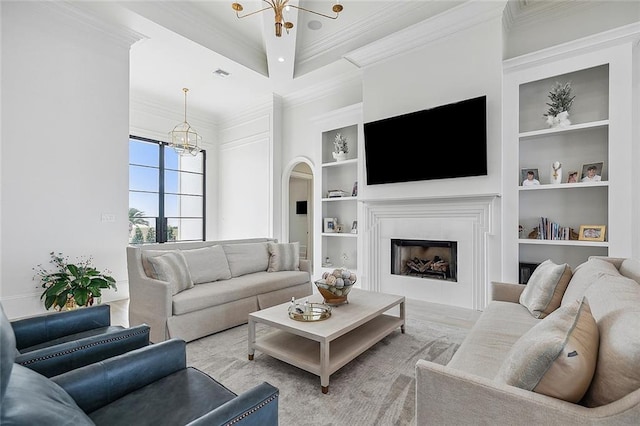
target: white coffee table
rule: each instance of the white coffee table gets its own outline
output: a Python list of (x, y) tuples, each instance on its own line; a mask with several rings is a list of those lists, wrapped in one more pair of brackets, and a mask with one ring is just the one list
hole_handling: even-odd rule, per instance
[[(312, 373), (320, 376), (322, 393), (328, 393), (330, 375), (342, 367), (399, 327), (403, 334), (405, 330), (405, 297), (401, 296), (361, 290), (354, 288), (349, 295), (349, 303), (333, 307), (331, 317), (323, 321), (305, 322), (292, 319), (288, 316), (289, 302), (249, 314), (248, 323), (248, 359), (253, 360), (256, 349), (273, 357)], [(275, 330), (256, 340), (256, 323), (266, 324)], [(321, 295), (316, 294), (308, 298), (309, 302), (319, 303), (323, 300)], [(392, 310), (396, 312), (386, 312)]]

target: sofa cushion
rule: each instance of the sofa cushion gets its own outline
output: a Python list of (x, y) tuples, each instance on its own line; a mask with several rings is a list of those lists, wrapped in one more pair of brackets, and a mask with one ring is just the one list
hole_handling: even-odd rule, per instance
[(561, 305), (565, 305), (581, 299), (584, 295), (589, 286), (602, 276), (621, 276), (614, 264), (605, 260), (598, 258), (590, 258), (589, 260), (579, 265), (575, 268), (571, 279), (563, 297)]
[(631, 279), (621, 276), (602, 276), (586, 290), (585, 296), (589, 301), (600, 332), (600, 344), (598, 360), (593, 380), (583, 402), (585, 406), (593, 407), (603, 405), (617, 400), (640, 387), (640, 328), (640, 284)]
[(156, 257), (165, 254), (169, 252), (173, 252), (176, 250), (141, 250), (141, 257), (143, 269), (146, 275), (150, 278), (154, 278), (154, 271), (148, 259), (152, 257)]
[(535, 269), (520, 297), (519, 302), (529, 310), (534, 317), (539, 318), (544, 318), (560, 306), (565, 291), (572, 275), (571, 267), (567, 264), (556, 264), (550, 260), (546, 260)]
[(199, 284), (189, 291), (178, 294), (173, 297), (173, 315), (180, 315), (250, 297), (255, 297), (260, 294), (275, 291), (308, 282), (309, 276), (308, 272), (300, 271), (285, 271), (270, 273), (263, 271), (225, 280), (209, 283)]
[(6, 393), (2, 401), (0, 420), (0, 424), (7, 425), (44, 425), (48, 424), (55, 425), (90, 425), (94, 424), (78, 406), (68, 393), (63, 390), (60, 386), (38, 373), (20, 365), (15, 364), (12, 369), (12, 373), (7, 385)]
[(485, 309), (447, 365), (449, 367), (493, 380), (509, 351), (517, 340), (541, 320), (534, 318), (525, 307), (517, 303), (498, 301), (492, 301)]
[(582, 300), (556, 310), (526, 333), (514, 344), (496, 377), (496, 381), (575, 403), (581, 400), (588, 388), (593, 377), (598, 353), (598, 328), (586, 301)]
[(236, 277), (255, 272), (263, 272), (267, 270), (269, 259), (269, 254), (266, 243), (262, 242), (258, 243), (246, 243), (223, 245), (231, 273), (232, 277)]
[(187, 263), (190, 275), (194, 284), (198, 284), (231, 278), (231, 274), (225, 253), (220, 245), (215, 245), (196, 249), (182, 250), (184, 256)]
[(189, 273), (189, 270), (184, 255), (179, 251), (171, 251), (155, 257), (149, 257), (148, 259), (152, 272), (152, 278), (171, 283), (172, 289), (172, 294), (174, 295), (182, 291), (193, 287), (194, 284)]
[(299, 242), (289, 243), (282, 243), (268, 242), (269, 262), (267, 272), (290, 271), (296, 271), (300, 270), (299, 265)]

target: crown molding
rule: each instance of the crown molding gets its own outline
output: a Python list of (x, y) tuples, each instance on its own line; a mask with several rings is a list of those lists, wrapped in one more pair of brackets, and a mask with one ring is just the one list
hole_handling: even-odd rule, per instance
[[(195, 12), (192, 8), (186, 7), (179, 1), (153, 1), (151, 2), (128, 2), (126, 7), (146, 17), (151, 16), (156, 23), (172, 31), (196, 42), (209, 49), (262, 75), (268, 76), (267, 56), (263, 48), (244, 41), (240, 37), (235, 37), (233, 29), (218, 22), (214, 25), (205, 19), (204, 15)], [(181, 22), (180, 28), (170, 23)], [(186, 34), (185, 29), (198, 29)], [(240, 54), (248, 50), (249, 54)]]
[(541, 22), (556, 20), (570, 16), (598, 6), (598, 2), (573, 0), (551, 1), (538, 1), (532, 2), (529, 0), (508, 0), (505, 9), (503, 25), (506, 32), (515, 26), (522, 26), (537, 25)]
[(303, 89), (293, 92), (283, 96), (284, 104), (285, 109), (292, 108), (315, 102), (323, 98), (337, 95), (344, 91), (344, 87), (355, 85), (362, 86), (362, 71), (358, 69), (339, 75), (335, 75), (330, 79), (321, 81), (316, 84), (307, 86)]
[(494, 1), (473, 0), (448, 10), (431, 18), (411, 26), (354, 51), (348, 53), (343, 57), (361, 69), (375, 64), (397, 55), (407, 53), (440, 39), (448, 37), (460, 31), (491, 20), (501, 16), (503, 11), (506, 0)]
[[(172, 121), (178, 122), (183, 116), (185, 110), (179, 110), (168, 108), (165, 104), (147, 97), (143, 99), (138, 95), (134, 94), (130, 94), (129, 107), (130, 111), (141, 112)], [(188, 113), (189, 122), (196, 128), (214, 131), (217, 126), (215, 120), (211, 120), (211, 115), (205, 112), (199, 111), (193, 111), (190, 109)]]
[(564, 58), (628, 42), (636, 44), (640, 41), (640, 22), (636, 22), (628, 25), (585, 37), (527, 54), (503, 61), (503, 72), (508, 73), (517, 71), (532, 66), (542, 65), (556, 60), (559, 58)]
[[(394, 4), (392, 10), (386, 9), (381, 10), (377, 13), (358, 20), (347, 27), (329, 36), (324, 37), (316, 42), (311, 44), (306, 48), (297, 52), (296, 57), (297, 66), (304, 66), (306, 63), (311, 62), (333, 50), (344, 51), (352, 40), (360, 38), (365, 34), (369, 34), (379, 27), (381, 22), (396, 19), (402, 16), (414, 14), (417, 10), (428, 6), (428, 4), (423, 2), (401, 2), (403, 3)], [(392, 18), (388, 15), (392, 13)]]
[(80, 29), (88, 29), (99, 32), (107, 38), (119, 45), (128, 48), (135, 43), (146, 38), (144, 35), (124, 26), (118, 25), (110, 22), (106, 22), (100, 14), (82, 6), (82, 2), (60, 1), (48, 1), (44, 2), (29, 2), (42, 8), (42, 12), (47, 13), (55, 13), (62, 17), (70, 18), (66, 20)]

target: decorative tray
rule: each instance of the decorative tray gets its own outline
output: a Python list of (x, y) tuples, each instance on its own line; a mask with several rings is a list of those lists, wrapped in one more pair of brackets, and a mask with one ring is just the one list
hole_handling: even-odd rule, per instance
[(331, 316), (331, 307), (323, 303), (311, 303), (307, 302), (303, 303), (296, 303), (292, 302), (288, 310), (289, 317), (295, 320), (308, 322), (325, 320)]

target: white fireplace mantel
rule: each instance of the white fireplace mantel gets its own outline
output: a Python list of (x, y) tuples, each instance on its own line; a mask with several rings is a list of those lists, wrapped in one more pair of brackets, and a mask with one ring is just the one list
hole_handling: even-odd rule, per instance
[[(411, 199), (397, 199), (363, 200), (363, 222), (359, 227), (363, 237), (363, 268), (361, 284), (364, 289), (404, 295), (409, 298), (482, 310), (488, 302), (490, 280), (488, 271), (491, 260), (490, 238), (494, 237), (493, 230), (495, 205), (498, 194), (485, 195)], [(411, 239), (446, 240), (458, 241), (458, 282), (393, 275), (391, 274), (390, 247), (392, 238)]]

